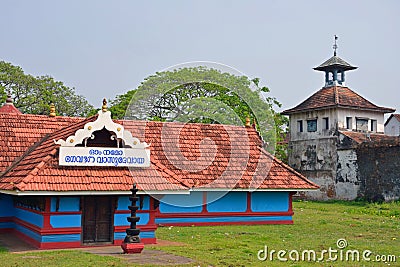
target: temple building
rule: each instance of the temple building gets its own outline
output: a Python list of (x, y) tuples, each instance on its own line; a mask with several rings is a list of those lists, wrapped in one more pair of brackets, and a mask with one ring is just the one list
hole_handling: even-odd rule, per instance
[[(345, 73), (358, 68), (337, 56), (336, 36), (335, 35), (334, 55), (323, 63), (313, 69), (325, 73), (325, 82), (322, 88), (295, 107), (286, 110), (281, 113), (290, 116), (289, 165), (320, 186), (319, 190), (306, 193), (306, 197), (319, 200), (332, 199), (339, 199), (350, 200), (359, 198), (392, 200), (400, 197), (400, 178), (396, 175), (398, 168), (390, 163), (390, 157), (381, 164), (376, 173), (369, 169), (368, 164), (360, 159), (364, 157), (366, 142), (372, 150), (371, 142), (375, 148), (380, 145), (396, 144), (396, 140), (384, 134), (384, 115), (395, 111), (394, 109), (375, 105), (345, 85)], [(388, 171), (387, 175), (381, 179), (376, 179), (383, 170)], [(371, 186), (381, 190), (371, 191)], [(380, 182), (382, 186), (375, 184)], [(392, 180), (397, 182), (387, 182)]]
[(249, 125), (241, 126), (152, 122), (147, 121), (113, 120), (105, 102), (97, 115), (87, 118), (57, 116), (53, 106), (49, 116), (41, 115), (21, 114), (9, 98), (0, 110), (0, 231), (12, 233), (39, 248), (68, 248), (95, 245), (119, 245), (123, 242), (129, 223), (126, 218), (132, 214), (128, 207), (131, 203), (129, 199), (133, 183), (137, 184), (138, 208), (136, 214), (140, 219), (137, 224), (142, 243), (157, 243), (156, 227), (173, 225), (182, 226), (240, 224), (293, 224), (292, 195), (299, 191), (316, 190), (318, 186), (264, 150), (263, 142), (255, 128)]

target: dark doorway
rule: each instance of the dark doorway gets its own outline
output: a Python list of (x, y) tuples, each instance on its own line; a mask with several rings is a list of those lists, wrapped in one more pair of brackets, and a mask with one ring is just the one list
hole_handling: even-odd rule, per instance
[(89, 196), (83, 198), (83, 243), (89, 244), (92, 243), (108, 243), (112, 242), (112, 202), (110, 197), (102, 196)]

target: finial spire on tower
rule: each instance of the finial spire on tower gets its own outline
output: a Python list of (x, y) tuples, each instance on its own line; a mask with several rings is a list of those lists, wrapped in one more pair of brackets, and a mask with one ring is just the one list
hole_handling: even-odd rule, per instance
[(338, 55), (337, 54), (337, 47), (338, 49), (337, 42), (338, 36), (336, 35), (334, 35), (334, 43), (333, 47), (334, 51), (334, 56)]
[(319, 66), (312, 69), (320, 71), (325, 72), (325, 87), (336, 86), (345, 86), (345, 72), (351, 70), (357, 69), (357, 67), (351, 65), (342, 59), (337, 56), (337, 50), (338, 46), (337, 44), (338, 36), (334, 34), (334, 43), (333, 47), (334, 51), (334, 55)]

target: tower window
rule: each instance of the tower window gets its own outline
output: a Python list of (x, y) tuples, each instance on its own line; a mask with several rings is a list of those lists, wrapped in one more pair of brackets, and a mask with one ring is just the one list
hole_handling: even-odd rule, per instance
[(376, 132), (377, 130), (377, 120), (371, 120), (371, 130), (372, 132)]
[(323, 125), (324, 129), (329, 129), (329, 119), (330, 118), (326, 117), (324, 118), (323, 119)]
[(313, 119), (311, 120), (307, 120), (307, 131), (310, 132), (316, 132), (317, 130), (317, 119)]
[(359, 131), (365, 132), (368, 131), (368, 119), (362, 118), (356, 118), (356, 130)]
[(298, 120), (297, 123), (297, 128), (298, 132), (303, 132), (303, 121), (302, 120)]
[(348, 129), (352, 129), (352, 117), (346, 117), (346, 128)]

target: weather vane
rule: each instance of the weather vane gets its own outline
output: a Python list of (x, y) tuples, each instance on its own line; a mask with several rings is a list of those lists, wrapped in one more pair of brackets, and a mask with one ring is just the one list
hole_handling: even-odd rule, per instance
[(337, 47), (337, 42), (338, 36), (336, 35), (334, 35), (334, 43), (333, 47), (334, 51), (334, 56), (336, 56), (337, 52), (336, 54), (337, 50), (338, 46)]

